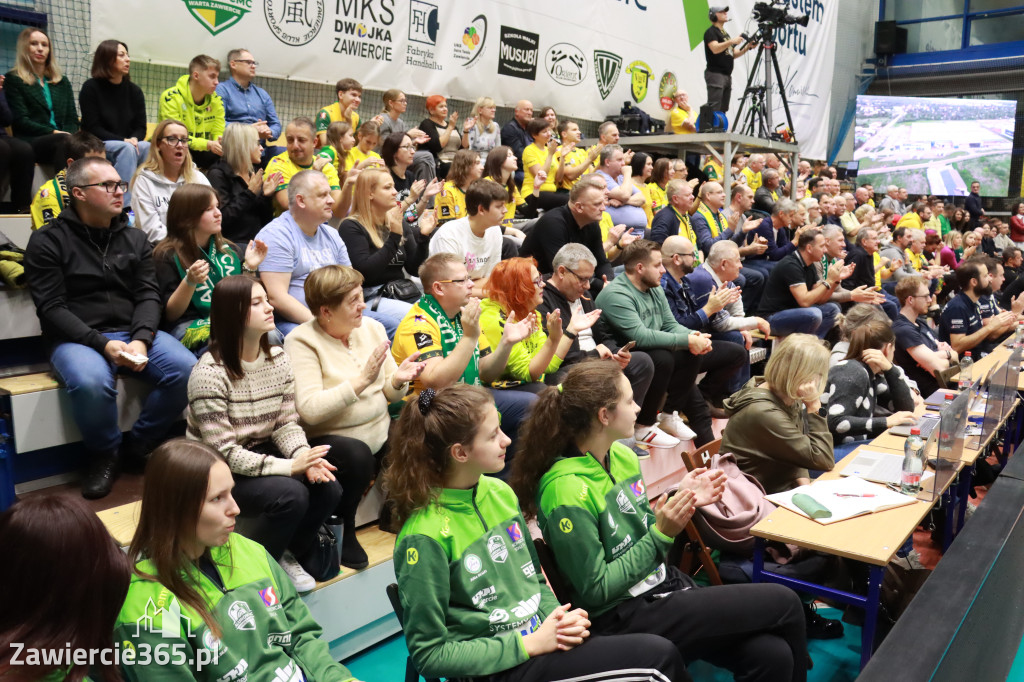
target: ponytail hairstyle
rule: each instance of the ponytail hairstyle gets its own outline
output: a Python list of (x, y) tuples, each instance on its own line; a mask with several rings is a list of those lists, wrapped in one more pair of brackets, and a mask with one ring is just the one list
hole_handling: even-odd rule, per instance
[(346, 133), (351, 132), (352, 126), (346, 121), (336, 121), (330, 124), (326, 132), (326, 140), (329, 146), (334, 149), (338, 162), (338, 167), (342, 172), (345, 167), (347, 156), (349, 152), (342, 147), (342, 140)]
[(603, 406), (611, 411), (622, 396), (618, 386), (622, 372), (617, 363), (594, 359), (572, 365), (560, 386), (544, 388), (531, 409), (530, 415), (521, 427), (509, 483), (518, 496), (520, 506), (527, 521), (536, 516), (538, 511), (536, 498), (541, 477), (550, 469), (556, 458), (562, 455), (572, 442), (588, 434), (594, 427), (598, 412)]
[(395, 435), (388, 440), (393, 444), (388, 455), (388, 465), (383, 477), (383, 486), (392, 504), (398, 523), (403, 524), (415, 512), (431, 504), (442, 487), (449, 464), (451, 447), (456, 444), (468, 444), (473, 441), (488, 408), (494, 405), (492, 395), (483, 388), (462, 384), (455, 384), (436, 392), (432, 389), (425, 389), (416, 400), (410, 400), (405, 406), (397, 423)]

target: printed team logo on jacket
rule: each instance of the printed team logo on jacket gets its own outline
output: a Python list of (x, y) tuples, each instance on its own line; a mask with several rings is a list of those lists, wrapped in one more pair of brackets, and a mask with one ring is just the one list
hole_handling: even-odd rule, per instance
[(518, 522), (517, 521), (506, 528), (506, 532), (513, 543), (515, 549), (521, 549), (526, 544), (523, 540), (523, 532)]
[(243, 601), (236, 601), (229, 606), (228, 614), (237, 630), (255, 630), (255, 618), (251, 609), (247, 603)]
[(645, 496), (646, 490), (644, 484), (642, 480), (639, 479), (633, 483), (629, 486), (634, 495), (637, 499), (641, 499)]
[(482, 568), (482, 562), (479, 557), (473, 554), (467, 554), (463, 560), (464, 567), (469, 573), (478, 574)]
[(251, 0), (183, 0), (188, 10), (199, 23), (213, 35), (220, 33), (236, 23), (251, 9)]
[(488, 538), (487, 547), (492, 560), (497, 563), (505, 563), (508, 557), (508, 549), (504, 541), (500, 535), (494, 535)]
[(621, 512), (625, 514), (635, 514), (637, 513), (635, 508), (628, 498), (623, 490), (620, 489), (616, 497), (616, 501)]
[(281, 606), (279, 598), (274, 587), (270, 586), (258, 591), (260, 597), (266, 607), (270, 611), (278, 610)]

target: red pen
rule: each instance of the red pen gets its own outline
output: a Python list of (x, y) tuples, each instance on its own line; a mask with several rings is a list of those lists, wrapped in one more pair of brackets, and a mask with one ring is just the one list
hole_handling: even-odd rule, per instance
[(847, 498), (871, 498), (877, 496), (874, 494), (849, 494), (835, 493), (834, 495), (838, 497)]

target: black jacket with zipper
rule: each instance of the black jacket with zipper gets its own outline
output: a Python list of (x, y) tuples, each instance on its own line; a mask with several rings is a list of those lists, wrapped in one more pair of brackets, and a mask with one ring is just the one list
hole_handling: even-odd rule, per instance
[(53, 222), (32, 234), (26, 251), (25, 266), (29, 287), (45, 337), (52, 343), (71, 342), (87, 345), (102, 354), (108, 341), (102, 332), (129, 332), (132, 340), (141, 340), (149, 346), (160, 323), (161, 306), (151, 247), (142, 231), (128, 225), (127, 215), (123, 213), (111, 221), (110, 228), (90, 228), (83, 223), (71, 204)]

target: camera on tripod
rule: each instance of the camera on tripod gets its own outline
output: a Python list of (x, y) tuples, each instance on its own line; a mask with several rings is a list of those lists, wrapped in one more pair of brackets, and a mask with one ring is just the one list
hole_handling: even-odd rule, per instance
[(788, 12), (786, 0), (773, 0), (769, 2), (755, 2), (752, 15), (761, 28), (776, 28), (786, 25), (799, 25), (805, 27), (809, 24), (809, 15)]

